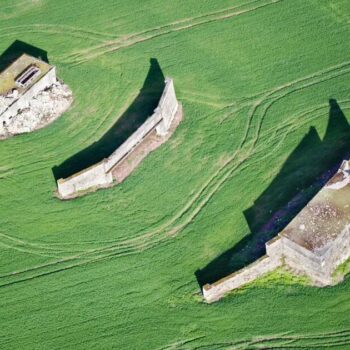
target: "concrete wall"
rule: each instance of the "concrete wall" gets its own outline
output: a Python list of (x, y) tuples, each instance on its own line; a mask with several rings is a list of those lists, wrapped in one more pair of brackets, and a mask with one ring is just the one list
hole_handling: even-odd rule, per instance
[(116, 164), (133, 150), (144, 138), (148, 133), (154, 129), (157, 124), (161, 121), (162, 117), (159, 113), (155, 113), (146, 120), (144, 124), (131, 135), (116, 151), (112, 153), (112, 155), (106, 159), (106, 171), (111, 170)]
[(178, 100), (177, 102), (173, 81), (170, 77), (165, 80), (165, 87), (161, 97), (159, 103), (152, 116), (148, 118), (144, 124), (135, 132), (106, 160), (107, 164), (107, 171), (111, 170), (114, 166), (137, 146), (143, 139), (146, 135), (156, 127), (157, 133), (164, 136), (167, 132), (178, 108)]
[(157, 127), (156, 130), (159, 135), (164, 135), (166, 134), (175, 115), (178, 108), (178, 102), (176, 97), (174, 85), (172, 79), (167, 78), (165, 82), (166, 84), (164, 91), (161, 98), (158, 106), (155, 112), (161, 114), (162, 120)]
[(282, 260), (277, 258), (271, 257), (266, 255), (253, 263), (242, 269), (218, 281), (213, 284), (206, 284), (203, 288), (203, 295), (207, 302), (213, 302), (218, 300), (231, 290), (238, 288), (262, 276), (267, 273), (272, 271), (282, 264)]
[(309, 250), (284, 237), (281, 240), (282, 244), (281, 247), (281, 251), (283, 255), (285, 264), (298, 271), (305, 274), (315, 283), (320, 286), (331, 285), (334, 283), (332, 275), (336, 268), (345, 261), (350, 258), (350, 231), (348, 226), (336, 239), (327, 246), (315, 252)]
[(269, 256), (279, 258), (283, 255), (283, 241), (279, 235), (269, 241), (265, 243), (266, 250), (266, 254)]
[(26, 108), (29, 104), (30, 100), (40, 92), (50, 86), (56, 82), (56, 68), (52, 67), (47, 74), (43, 76), (26, 91), (16, 100), (1, 114), (0, 119), (0, 131), (3, 131), (3, 123), (4, 121), (7, 125), (10, 121), (10, 119), (18, 114), (18, 110)]
[(112, 174), (107, 172), (106, 173), (105, 163), (106, 162), (102, 161), (66, 179), (61, 179), (57, 181), (58, 191), (61, 197), (66, 198), (75, 193), (86, 190), (87, 188), (96, 187), (96, 188), (100, 187), (107, 186), (113, 182)]
[(350, 228), (348, 225), (343, 231), (341, 235), (338, 236), (329, 248), (323, 255), (324, 262), (324, 269), (327, 274), (331, 276), (336, 268), (350, 258)]
[(162, 135), (166, 134), (175, 115), (179, 107), (175, 92), (173, 81), (170, 77), (165, 80), (165, 87), (161, 97), (159, 103), (152, 116), (151, 116), (116, 150), (106, 159), (92, 167), (85, 170), (66, 179), (61, 179), (57, 181), (59, 195), (63, 198), (68, 198), (75, 195), (79, 191), (83, 191), (91, 188), (104, 187), (113, 182), (111, 170), (123, 159), (155, 128), (158, 134)]
[(315, 254), (311, 251), (303, 247), (284, 237), (282, 239), (283, 247), (283, 251), (284, 263), (288, 266), (297, 271), (306, 275), (315, 283), (319, 285), (327, 285), (331, 284), (331, 280), (329, 275), (326, 270), (324, 264), (324, 260), (322, 257)]
[(278, 236), (266, 243), (266, 250), (267, 254), (253, 263), (242, 269), (231, 274), (212, 284), (206, 284), (203, 288), (203, 295), (206, 301), (210, 303), (218, 300), (231, 290), (239, 288), (273, 270), (282, 265), (283, 249), (283, 240)]

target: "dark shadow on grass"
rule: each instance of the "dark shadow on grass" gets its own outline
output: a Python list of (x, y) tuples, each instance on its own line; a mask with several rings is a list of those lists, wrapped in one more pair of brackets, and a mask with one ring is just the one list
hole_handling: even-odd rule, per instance
[(350, 125), (335, 99), (329, 101), (330, 106), (328, 126), (323, 140), (321, 140), (315, 128), (311, 127), (300, 143), (288, 158), (277, 176), (255, 202), (253, 206), (243, 212), (250, 229), (250, 234), (246, 236), (236, 245), (215, 259), (202, 269), (196, 271), (197, 281), (201, 287), (207, 283), (212, 283), (248, 265), (266, 253), (265, 243), (274, 237), (285, 228), (288, 224), (336, 172), (342, 160), (349, 156), (350, 142)]
[(154, 110), (157, 106), (165, 86), (164, 76), (157, 60), (153, 58), (150, 61), (150, 68), (143, 85), (138, 95), (130, 106), (110, 129), (103, 135), (101, 139), (86, 148), (52, 169), (56, 181), (61, 178), (66, 178), (108, 157), (122, 144), (145, 122), (147, 118), (151, 116)]
[(24, 53), (40, 59), (48, 63), (48, 57), (46, 51), (34, 46), (19, 40), (15, 40), (0, 56), (0, 74), (4, 70)]

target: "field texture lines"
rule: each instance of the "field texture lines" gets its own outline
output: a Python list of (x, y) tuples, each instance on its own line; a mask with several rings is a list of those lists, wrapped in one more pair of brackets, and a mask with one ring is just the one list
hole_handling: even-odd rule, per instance
[[(313, 185), (350, 146), (350, 63), (348, 55), (350, 27), (347, 22), (350, 6), (346, 0), (309, 1), (263, 0), (178, 1), (96, 0), (48, 0), (12, 2), (5, 0), (0, 11), (0, 55), (12, 50), (16, 41), (25, 42), (31, 49), (47, 54), (48, 61), (57, 67), (58, 76), (72, 87), (75, 100), (70, 110), (46, 129), (0, 142), (0, 349), (131, 349), (144, 350), (349, 349), (349, 279), (332, 288), (319, 289), (298, 282), (290, 283), (287, 276), (264, 280), (229, 295), (218, 303), (206, 305), (201, 297), (199, 271), (207, 270), (214, 275), (244, 262), (249, 249), (256, 248), (264, 238), (258, 234), (269, 225), (307, 186), (303, 182), (304, 176)], [(57, 168), (81, 165), (109, 151), (107, 140), (115, 142), (119, 117), (152, 110), (150, 100), (155, 98), (153, 89), (142, 95), (144, 87), (167, 76), (173, 77), (177, 95), (184, 108), (184, 118), (172, 137), (158, 149), (150, 154), (125, 182), (71, 201), (60, 201), (55, 197)], [(157, 72), (150, 69), (150, 58), (157, 62)], [(236, 254), (242, 241), (248, 244)]]
[[(245, 167), (244, 163), (258, 152), (264, 154), (263, 158), (259, 158), (259, 161), (270, 156), (283, 144), (284, 138), (299, 126), (292, 121), (301, 119), (304, 124), (319, 116), (327, 113), (327, 104), (305, 112), (295, 118), (291, 117), (287, 122), (288, 129), (281, 125), (275, 129), (270, 138), (274, 140), (276, 131), (281, 128), (286, 131), (279, 136), (279, 142), (274, 147), (270, 146), (269, 140), (264, 140), (263, 144), (256, 147), (259, 139), (263, 121), (272, 105), (280, 101), (286, 96), (303, 90), (307, 88), (348, 73), (350, 69), (350, 62), (342, 64), (280, 86), (267, 93), (256, 101), (251, 102), (252, 106), (247, 118), (247, 124), (238, 148), (210, 177), (188, 201), (184, 207), (169, 220), (154, 230), (144, 233), (137, 233), (134, 238), (112, 241), (105, 245), (91, 249), (74, 248), (65, 246), (61, 242), (56, 244), (43, 244), (21, 240), (4, 234), (0, 234), (0, 244), (7, 248), (11, 248), (23, 252), (60, 259), (54, 262), (0, 276), (0, 280), (6, 278), (4, 285), (11, 283), (7, 281), (9, 277), (13, 278), (30, 273), (30, 279), (34, 278), (33, 272), (38, 273), (37, 277), (48, 274), (47, 272), (41, 273), (42, 270), (50, 269), (50, 273), (64, 269), (71, 268), (113, 257), (120, 257), (141, 252), (156, 247), (167, 242), (185, 229), (195, 218), (207, 204), (210, 200), (238, 170)], [(305, 121), (307, 115), (311, 115), (311, 120)], [(268, 129), (263, 136), (272, 134)], [(88, 242), (79, 242), (83, 245), (88, 245)], [(320, 109), (322, 113), (315, 113)], [(20, 281), (27, 279), (21, 277)]]
[(190, 339), (186, 341), (174, 343), (159, 350), (168, 350), (172, 349), (177, 350), (191, 350), (195, 349), (206, 350), (212, 349), (223, 350), (239, 350), (272, 349), (312, 349), (335, 348), (339, 346), (343, 346), (350, 345), (350, 330), (340, 330), (342, 331), (319, 334), (301, 335), (292, 335), (284, 334), (266, 337), (258, 337), (231, 342), (213, 343), (198, 346), (193, 344), (196, 339)]
[(233, 17), (239, 16), (282, 1), (283, 0), (255, 0), (245, 4), (244, 4), (207, 14), (199, 17), (195, 17), (181, 20), (159, 27), (154, 28), (143, 32), (127, 35), (125, 37), (114, 40), (109, 40), (97, 46), (75, 52), (66, 56), (62, 61), (68, 64), (76, 65), (81, 64), (89, 60), (95, 59), (102, 55), (113, 52), (165, 35), (172, 33), (191, 29), (201, 25), (207, 24), (218, 21), (229, 19)]
[(4, 27), (0, 28), (0, 37), (3, 38), (12, 37), (15, 35), (20, 36), (27, 33), (46, 35), (69, 36), (78, 38), (88, 40), (92, 42), (102, 42), (107, 39), (113, 37), (111, 34), (105, 33), (94, 32), (94, 31), (76, 27), (62, 25), (40, 24), (35, 24), (31, 25), (26, 25), (12, 26)]

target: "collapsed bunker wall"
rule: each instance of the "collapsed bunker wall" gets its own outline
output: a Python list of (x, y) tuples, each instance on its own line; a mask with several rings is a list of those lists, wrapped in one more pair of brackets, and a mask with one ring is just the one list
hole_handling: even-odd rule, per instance
[(67, 178), (57, 180), (58, 194), (61, 199), (67, 199), (72, 198), (98, 188), (102, 188), (111, 186), (115, 180), (113, 176), (113, 170), (134, 151), (137, 146), (153, 131), (161, 137), (165, 138), (169, 131), (172, 123), (176, 115), (181, 112), (181, 106), (177, 100), (173, 80), (167, 77), (165, 81), (165, 86), (159, 102), (154, 112), (130, 137), (107, 158), (103, 159), (102, 161)]
[(48, 73), (43, 76), (34, 84), (25, 91), (21, 97), (13, 102), (1, 115), (0, 119), (1, 123), (0, 124), (0, 128), (8, 124), (13, 117), (17, 115), (19, 110), (26, 108), (31, 100), (35, 96), (46, 88), (54, 84), (57, 80), (56, 75), (56, 67), (52, 66)]

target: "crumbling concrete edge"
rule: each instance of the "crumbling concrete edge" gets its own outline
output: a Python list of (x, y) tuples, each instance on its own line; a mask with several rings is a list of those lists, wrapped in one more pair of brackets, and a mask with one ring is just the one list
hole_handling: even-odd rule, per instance
[(211, 303), (219, 300), (228, 293), (235, 289), (239, 288), (263, 276), (279, 267), (283, 265), (283, 259), (280, 257), (276, 258), (265, 255), (248, 266), (247, 266), (217, 281), (212, 284), (208, 284), (204, 285), (202, 290), (204, 299), (207, 303)]

